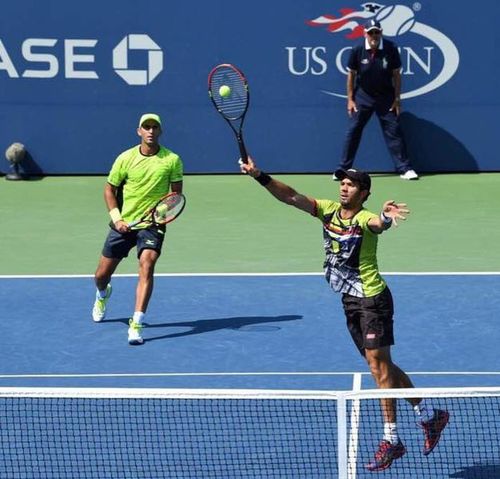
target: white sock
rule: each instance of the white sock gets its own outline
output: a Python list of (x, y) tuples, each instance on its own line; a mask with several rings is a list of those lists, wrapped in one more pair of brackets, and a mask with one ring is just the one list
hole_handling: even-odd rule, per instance
[(145, 315), (145, 313), (140, 311), (136, 311), (133, 315), (133, 322), (140, 324), (143, 320)]
[(384, 423), (384, 433), (383, 438), (384, 440), (389, 442), (392, 444), (397, 444), (399, 441), (399, 437), (397, 429), (397, 424), (395, 423)]
[(434, 409), (429, 399), (423, 399), (418, 405), (414, 406), (414, 410), (418, 418), (422, 422), (426, 422), (432, 419), (434, 415)]
[(97, 290), (96, 295), (96, 296), (98, 299), (102, 299), (106, 298), (107, 294), (107, 288), (103, 290)]

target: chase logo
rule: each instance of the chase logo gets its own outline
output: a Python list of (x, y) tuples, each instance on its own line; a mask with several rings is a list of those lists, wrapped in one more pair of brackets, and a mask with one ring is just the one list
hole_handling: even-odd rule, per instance
[[(346, 39), (358, 41), (363, 38), (365, 23), (371, 19), (380, 22), (385, 37), (404, 37), (397, 41), (403, 65), (402, 72), (406, 79), (404, 85), (410, 86), (410, 90), (402, 93), (402, 98), (410, 98), (426, 94), (441, 87), (455, 75), (460, 63), (460, 55), (454, 43), (444, 34), (431, 26), (417, 21), (415, 14), (423, 8), (419, 2), (413, 3), (413, 9), (405, 5), (383, 5), (371, 2), (359, 5), (362, 9), (342, 8), (339, 16), (325, 14), (306, 22), (309, 26), (324, 28), (328, 33), (335, 34), (343, 33)], [(302, 52), (296, 47), (287, 47), (289, 72), (295, 75), (325, 75), (330, 67), (328, 59), (333, 55), (323, 46), (317, 47), (303, 47)], [(334, 57), (336, 69), (342, 73), (347, 73), (346, 64), (351, 46), (340, 48)], [(346, 94), (322, 90), (325, 94), (346, 98)], [(300, 53), (304, 58), (295, 59)], [(306, 65), (297, 69), (296, 64)]]
[[(129, 34), (121, 40), (113, 50), (113, 67), (116, 73), (129, 85), (147, 85), (153, 81), (163, 69), (163, 53), (160, 47), (146, 34)], [(143, 69), (129, 69), (129, 54), (131, 50), (143, 50), (147, 55), (147, 68)]]
[[(98, 39), (83, 39), (25, 38), (20, 46), (20, 52), (8, 51), (0, 36), (0, 82), (6, 77), (10, 78), (49, 79), (60, 77), (67, 79), (99, 80), (105, 71), (96, 72), (96, 63), (96, 56), (104, 56), (108, 59), (108, 51), (100, 46)], [(129, 85), (148, 85), (163, 71), (163, 51), (147, 34), (128, 34), (113, 49), (113, 69), (119, 77)], [(141, 68), (131, 68), (137, 63)], [(107, 65), (110, 71), (112, 65)]]

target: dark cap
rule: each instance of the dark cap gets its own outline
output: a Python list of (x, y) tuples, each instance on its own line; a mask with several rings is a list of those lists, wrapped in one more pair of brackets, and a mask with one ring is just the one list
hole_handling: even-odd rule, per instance
[(342, 179), (348, 178), (359, 183), (361, 190), (366, 190), (370, 191), (371, 187), (371, 179), (368, 173), (364, 172), (360, 170), (350, 169), (346, 170), (342, 169), (335, 170), (335, 176), (340, 180), (344, 180)]
[(377, 21), (373, 19), (370, 19), (365, 25), (364, 30), (365, 28), (365, 32), (367, 32), (373, 30), (377, 30), (381, 31), (382, 30), (380, 22)]

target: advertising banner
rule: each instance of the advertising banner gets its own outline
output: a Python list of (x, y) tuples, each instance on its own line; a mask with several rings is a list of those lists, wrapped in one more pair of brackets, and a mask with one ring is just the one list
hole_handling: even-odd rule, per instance
[[(370, 18), (381, 23), (384, 37), (397, 45), (402, 61), (402, 126), (412, 164), (418, 172), (489, 171), (500, 170), (500, 161), (495, 153), (500, 96), (494, 83), (500, 62), (496, 47), (496, 20), (500, 13), (500, 4), (492, 0), (480, 0), (468, 6), (442, 1), (401, 2), (387, 4), (331, 1), (289, 0), (238, 2), (227, 0), (143, 3), (126, 0), (64, 2), (57, 0), (29, 0), (3, 3), (0, 24), (0, 100), (2, 107), (0, 145), (4, 150), (14, 142), (22, 142), (28, 150), (27, 172), (49, 174), (106, 174), (117, 155), (138, 142), (137, 123), (142, 112), (160, 113), (164, 123), (162, 143), (183, 157), (186, 173), (237, 173), (238, 148), (231, 131), (216, 112), (207, 95), (207, 74), (217, 63), (234, 62), (248, 77), (251, 99), (245, 126), (247, 148), (269, 172), (302, 172), (331, 173), (338, 164), (347, 127), (346, 92), (347, 63), (351, 49), (364, 41), (362, 28)], [(395, 170), (375, 114), (365, 128), (354, 166), (373, 172), (391, 172)], [(0, 171), (10, 168), (4, 158)]]

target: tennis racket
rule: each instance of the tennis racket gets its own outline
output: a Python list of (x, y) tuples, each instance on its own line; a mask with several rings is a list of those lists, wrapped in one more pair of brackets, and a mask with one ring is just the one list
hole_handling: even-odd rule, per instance
[(132, 228), (143, 223), (157, 225), (165, 225), (176, 219), (183, 211), (186, 203), (186, 197), (181, 193), (176, 193), (172, 192), (162, 198), (155, 204), (153, 208), (147, 210), (141, 218), (128, 224), (129, 228)]
[(220, 64), (212, 69), (208, 77), (208, 93), (216, 109), (228, 123), (236, 136), (240, 153), (241, 160), (245, 163), (247, 163), (248, 156), (243, 138), (243, 125), (249, 104), (249, 92), (247, 80), (242, 72), (232, 64)]

